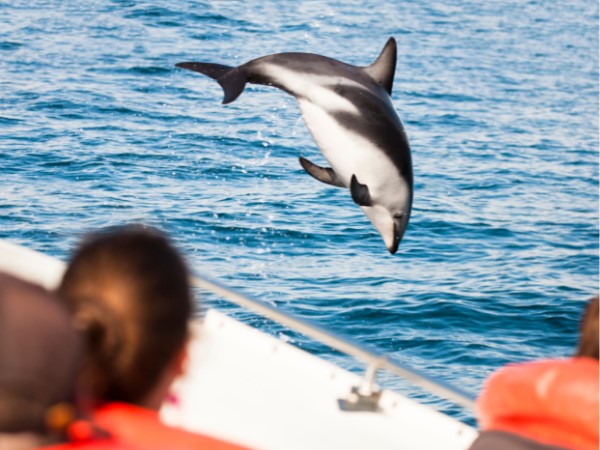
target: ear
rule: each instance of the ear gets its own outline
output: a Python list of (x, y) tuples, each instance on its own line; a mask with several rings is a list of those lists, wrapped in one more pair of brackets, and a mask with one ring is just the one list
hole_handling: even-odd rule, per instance
[(188, 360), (188, 347), (190, 342), (190, 338), (187, 338), (184, 342), (179, 350), (175, 355), (173, 362), (173, 372), (176, 378), (182, 375), (186, 372)]
[(144, 399), (139, 403), (140, 405), (153, 410), (158, 410), (166, 399), (170, 397), (169, 393), (173, 384), (177, 378), (184, 374), (186, 369), (188, 356), (188, 347), (189, 337), (182, 344), (178, 351), (177, 350), (169, 363), (164, 369), (162, 375)]

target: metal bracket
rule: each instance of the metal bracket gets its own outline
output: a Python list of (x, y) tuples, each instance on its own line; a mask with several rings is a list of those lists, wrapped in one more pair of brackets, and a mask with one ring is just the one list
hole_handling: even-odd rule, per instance
[(368, 366), (362, 382), (359, 386), (353, 386), (348, 397), (338, 399), (338, 406), (342, 411), (351, 412), (380, 412), (379, 401), (382, 392), (375, 384), (375, 378), (378, 368), (378, 364), (372, 364)]
[(381, 410), (378, 404), (381, 395), (381, 391), (372, 392), (370, 395), (361, 394), (358, 386), (353, 386), (349, 397), (345, 399), (338, 399), (338, 405), (341, 410), (348, 412), (380, 412)]

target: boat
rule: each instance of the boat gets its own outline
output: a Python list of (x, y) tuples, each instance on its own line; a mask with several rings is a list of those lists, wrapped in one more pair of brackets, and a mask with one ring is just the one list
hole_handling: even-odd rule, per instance
[[(428, 449), (466, 450), (478, 435), (477, 429), (393, 390), (377, 386), (377, 373), (384, 371), (399, 376), (439, 397), (447, 399), (468, 409), (473, 409), (473, 396), (440, 380), (435, 379), (396, 360), (310, 322), (294, 316), (266, 303), (243, 294), (207, 277), (195, 275), (192, 280), (194, 285), (218, 295), (226, 300), (307, 336), (363, 362), (366, 370), (362, 377), (280, 339), (241, 322), (213, 308), (192, 323), (193, 337), (190, 343), (187, 373), (173, 385), (178, 401), (165, 403), (161, 410), (162, 419), (167, 423), (218, 437), (257, 449), (271, 450), (340, 449), (350, 450)], [(5, 240), (0, 240), (0, 269), (53, 290), (58, 284), (65, 269), (65, 262)]]

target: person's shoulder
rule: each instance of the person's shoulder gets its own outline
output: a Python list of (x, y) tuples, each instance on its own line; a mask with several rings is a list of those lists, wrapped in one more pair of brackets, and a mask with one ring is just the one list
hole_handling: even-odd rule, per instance
[(571, 379), (575, 379), (582, 380), (583, 378), (598, 379), (599, 367), (599, 361), (593, 358), (583, 357), (571, 357), (573, 358), (546, 359), (516, 363), (512, 363), (502, 367), (493, 373), (486, 382), (486, 385), (497, 383), (512, 382), (522, 384), (527, 381), (532, 380), (536, 381), (544, 377), (551, 377), (553, 380), (561, 382)]
[(97, 425), (103, 428), (123, 442), (138, 445), (144, 448), (152, 449), (168, 448), (172, 450), (191, 450), (195, 449), (218, 450), (244, 450), (241, 446), (209, 436), (169, 426), (162, 423), (157, 412), (134, 405), (122, 403), (110, 403), (97, 409), (94, 418)]
[(597, 403), (599, 368), (598, 360), (585, 357), (575, 357), (573, 358), (549, 359), (509, 364), (495, 371), (486, 381), (478, 400), (479, 406), (486, 404), (490, 407), (490, 400), (493, 404), (508, 405), (512, 408), (518, 407), (531, 408), (535, 409), (540, 407), (540, 402), (546, 406), (549, 401), (554, 402), (569, 401), (575, 397), (581, 396), (595, 398)]

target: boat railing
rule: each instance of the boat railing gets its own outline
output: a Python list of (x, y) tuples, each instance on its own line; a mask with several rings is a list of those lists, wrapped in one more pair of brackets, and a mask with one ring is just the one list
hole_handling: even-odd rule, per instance
[(192, 278), (192, 282), (196, 287), (210, 291), (231, 302), (318, 341), (347, 355), (357, 358), (367, 366), (361, 384), (353, 389), (349, 400), (340, 400), (340, 407), (345, 410), (358, 411), (376, 411), (380, 392), (376, 384), (376, 378), (378, 370), (386, 370), (415, 384), (442, 398), (449, 400), (472, 411), (474, 407), (474, 396), (469, 393), (442, 380), (436, 379), (385, 354), (365, 347), (348, 339), (323, 328), (307, 320), (296, 317), (264, 302), (241, 293), (218, 282), (199, 275)]

